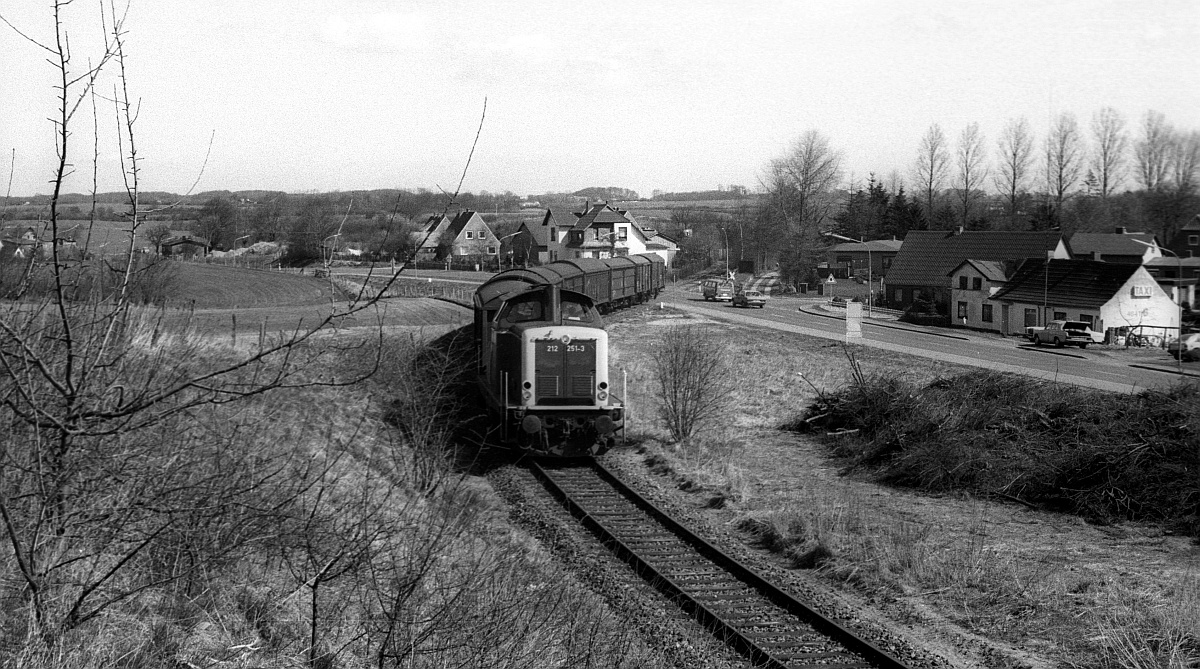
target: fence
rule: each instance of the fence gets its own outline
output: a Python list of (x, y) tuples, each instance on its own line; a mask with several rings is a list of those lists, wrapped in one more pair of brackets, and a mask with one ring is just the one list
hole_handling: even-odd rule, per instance
[(334, 278), (335, 283), (351, 294), (357, 295), (361, 289), (363, 296), (371, 299), (377, 297), (388, 298), (416, 298), (421, 297), (439, 299), (470, 307), (473, 303), (474, 287), (463, 287), (441, 283), (419, 282), (400, 280), (390, 281), (388, 277), (373, 278), (370, 282), (364, 284), (342, 277)]

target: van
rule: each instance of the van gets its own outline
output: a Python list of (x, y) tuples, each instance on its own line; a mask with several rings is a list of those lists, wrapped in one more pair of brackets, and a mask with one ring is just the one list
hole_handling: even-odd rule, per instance
[(701, 282), (701, 288), (703, 296), (706, 301), (732, 301), (735, 290), (734, 282), (730, 280), (714, 279), (707, 279)]

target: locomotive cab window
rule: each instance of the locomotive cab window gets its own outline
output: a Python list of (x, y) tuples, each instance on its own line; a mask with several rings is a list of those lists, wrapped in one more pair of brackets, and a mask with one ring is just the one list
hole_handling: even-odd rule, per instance
[(592, 319), (588, 309), (584, 304), (574, 301), (564, 300), (562, 303), (562, 318), (564, 322), (591, 322)]
[(545, 311), (540, 296), (529, 296), (529, 297), (510, 302), (506, 306), (500, 315), (499, 320), (511, 323), (517, 323), (543, 320)]

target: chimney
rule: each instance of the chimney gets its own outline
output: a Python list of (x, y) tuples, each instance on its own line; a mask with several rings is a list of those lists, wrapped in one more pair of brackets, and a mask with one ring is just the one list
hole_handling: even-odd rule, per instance
[(1095, 249), (1092, 253), (1092, 260), (1096, 261), (1100, 261), (1102, 260), (1100, 251), (1096, 250)]
[(1118, 226), (1115, 230), (1116, 235), (1117, 234), (1121, 234), (1122, 235), (1127, 234), (1127, 231), (1126, 227), (1122, 226)]

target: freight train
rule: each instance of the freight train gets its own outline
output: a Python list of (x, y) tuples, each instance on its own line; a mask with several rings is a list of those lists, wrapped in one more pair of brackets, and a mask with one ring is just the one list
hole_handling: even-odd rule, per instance
[(652, 299), (665, 285), (664, 263), (658, 255), (648, 254), (600, 259), (576, 259), (502, 272), (482, 284), (474, 295), (474, 323), (478, 384), (489, 412), (498, 422), (502, 441), (537, 454), (565, 456), (599, 455), (623, 438), (625, 413), (624, 400), (614, 395), (608, 368), (608, 337), (600, 314)]

